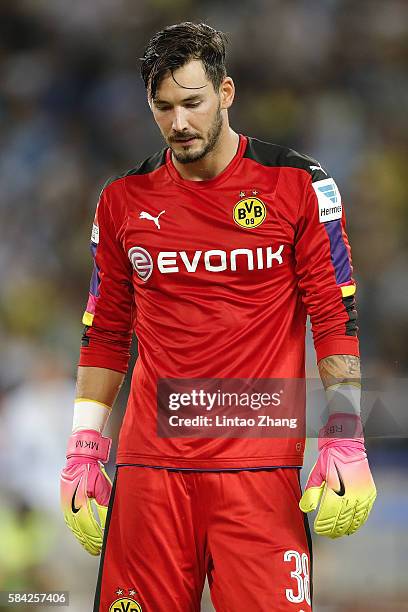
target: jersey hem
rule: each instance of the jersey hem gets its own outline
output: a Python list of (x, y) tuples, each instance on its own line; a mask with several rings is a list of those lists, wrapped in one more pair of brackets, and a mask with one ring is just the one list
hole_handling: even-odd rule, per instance
[(213, 473), (224, 472), (253, 471), (284, 469), (297, 469), (299, 470), (304, 466), (300, 465), (274, 465), (250, 467), (228, 468), (198, 468), (194, 467), (182, 468), (176, 468), (169, 466), (148, 465), (136, 463), (116, 463), (115, 468), (126, 467), (135, 467), (167, 470), (169, 471), (198, 472), (205, 473), (209, 472)]
[(116, 465), (133, 463), (141, 466), (152, 467), (161, 467), (171, 469), (177, 468), (204, 469), (210, 470), (215, 469), (219, 470), (226, 469), (239, 469), (269, 467), (302, 467), (303, 463), (303, 455), (283, 456), (273, 456), (256, 458), (222, 459), (188, 459), (168, 457), (161, 458), (128, 453), (118, 453), (116, 459)]

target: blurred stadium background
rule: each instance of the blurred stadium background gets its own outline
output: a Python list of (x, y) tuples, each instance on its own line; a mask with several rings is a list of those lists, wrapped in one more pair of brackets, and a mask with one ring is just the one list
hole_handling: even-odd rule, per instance
[[(163, 144), (149, 113), (137, 62), (149, 37), (163, 26), (183, 20), (204, 21), (229, 34), (229, 71), (238, 88), (230, 119), (236, 130), (309, 153), (321, 161), (336, 178), (346, 204), (358, 292), (362, 362), (365, 375), (405, 378), (408, 372), (408, 202), (407, 184), (408, 4), (405, 0), (302, 0), (225, 0), (200, 2), (192, 0), (4, 0), (0, 4), (0, 232), (0, 590), (70, 590), (70, 612), (91, 611), (99, 561), (86, 554), (65, 527), (59, 507), (59, 472), (63, 464), (67, 437), (71, 429), (75, 371), (91, 267), (88, 247), (91, 224), (99, 192), (106, 179), (131, 167)], [(315, 540), (315, 612), (352, 612), (408, 610), (408, 446), (405, 438), (368, 440), (370, 459), (380, 495), (369, 522), (360, 533), (340, 541)], [(109, 427), (116, 438), (127, 390), (123, 390)], [(308, 375), (316, 376), (313, 347), (308, 335)], [(203, 597), (203, 612), (212, 610), (207, 591)], [(305, 461), (310, 467), (315, 445), (312, 440)]]

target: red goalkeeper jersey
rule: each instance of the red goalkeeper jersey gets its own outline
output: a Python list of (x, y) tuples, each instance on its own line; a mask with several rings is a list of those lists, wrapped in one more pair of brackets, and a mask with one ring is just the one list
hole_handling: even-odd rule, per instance
[(117, 462), (176, 468), (207, 469), (245, 469), (258, 467), (303, 465), (304, 437), (159, 437), (157, 430), (157, 383), (163, 379), (302, 379), (305, 375), (305, 343), (306, 315), (310, 315), (317, 360), (333, 354), (359, 355), (350, 249), (345, 230), (345, 216), (338, 188), (328, 173), (317, 161), (287, 148), (241, 136), (237, 153), (225, 170), (213, 179), (198, 181), (184, 180), (174, 167), (169, 149), (162, 150), (122, 176), (109, 180), (102, 191), (96, 212), (91, 241), (94, 265), (89, 298), (84, 318), (85, 327), (79, 364), (127, 372), (132, 331), (138, 336), (138, 352), (128, 402), (119, 437)]

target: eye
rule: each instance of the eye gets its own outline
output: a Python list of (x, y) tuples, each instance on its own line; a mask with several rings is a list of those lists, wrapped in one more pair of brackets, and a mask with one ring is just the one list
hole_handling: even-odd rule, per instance
[(197, 101), (199, 102), (190, 102), (185, 104), (186, 107), (189, 108), (194, 108), (199, 106), (201, 102)]

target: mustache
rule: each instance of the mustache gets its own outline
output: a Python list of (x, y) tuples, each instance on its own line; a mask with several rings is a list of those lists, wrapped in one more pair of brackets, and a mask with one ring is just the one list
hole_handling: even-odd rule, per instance
[(190, 140), (194, 138), (200, 139), (201, 138), (199, 135), (182, 133), (183, 134), (172, 134), (168, 139), (169, 142), (179, 142), (186, 141)]

